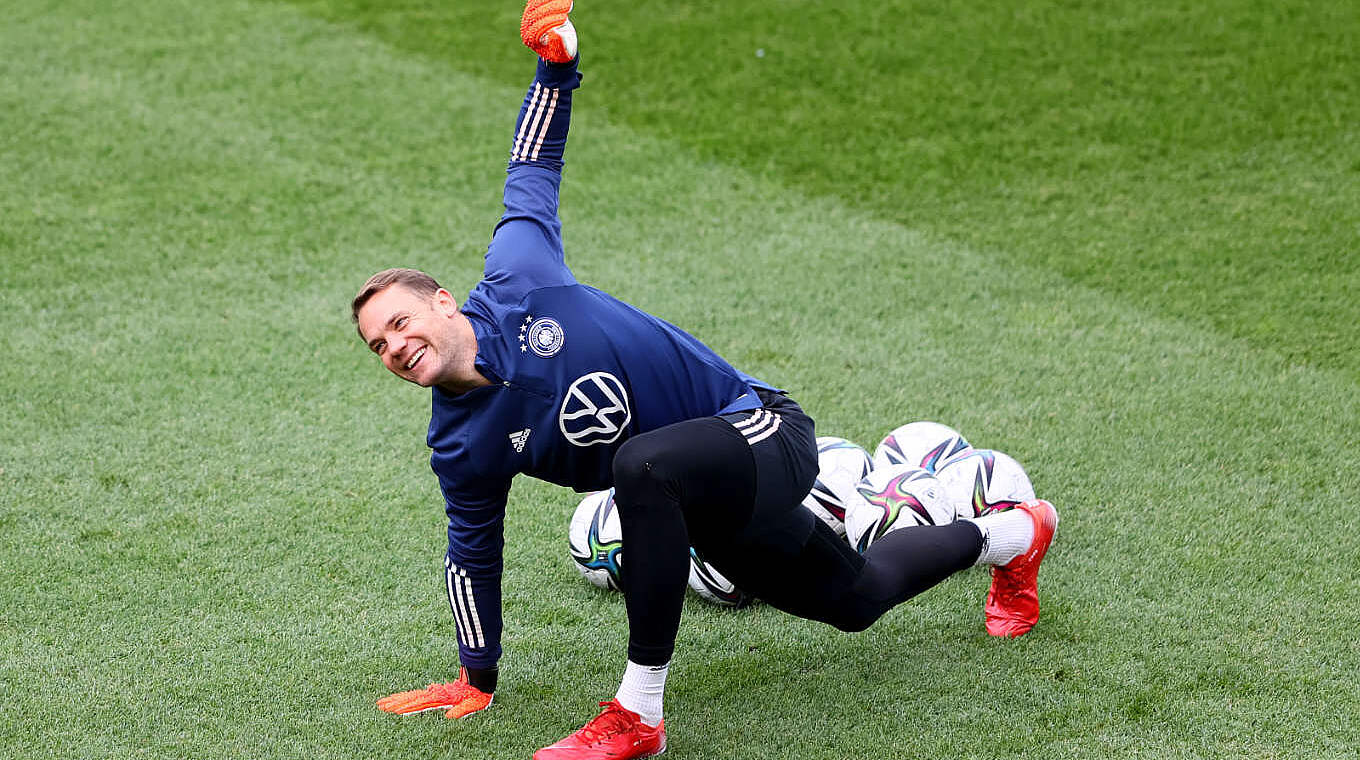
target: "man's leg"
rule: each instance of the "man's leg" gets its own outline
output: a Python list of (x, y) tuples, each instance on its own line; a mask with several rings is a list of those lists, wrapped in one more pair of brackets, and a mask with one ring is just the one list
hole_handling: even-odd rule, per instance
[(685, 421), (632, 438), (621, 447), (614, 461), (615, 487), (623, 535), (623, 576), (630, 629), (628, 666), (618, 694), (587, 727), (536, 755), (537, 759), (612, 757), (606, 743), (615, 741), (627, 757), (640, 757), (664, 751), (662, 699), (666, 674), (678, 630), (688, 570), (688, 548), (691, 544), (741, 589), (784, 611), (848, 630), (865, 629), (889, 609), (976, 562), (984, 546), (984, 529), (970, 522), (905, 529), (884, 536), (863, 557), (800, 505), (816, 477), (816, 452), (812, 421), (787, 397), (761, 393), (767, 407), (754, 412)]
[(789, 560), (764, 551), (737, 551), (728, 556), (709, 559), (727, 578), (744, 591), (781, 610), (808, 619), (824, 622), (846, 632), (865, 630), (890, 609), (932, 587), (957, 572), (973, 565), (983, 541), (977, 527), (967, 523), (909, 528), (895, 531), (878, 540), (863, 557), (820, 521), (808, 539)]
[[(738, 430), (752, 428), (751, 419), (761, 413), (779, 415), (781, 425), (770, 436), (750, 435), (748, 446), (755, 465), (757, 491), (751, 519), (740, 534), (710, 546), (694, 541), (708, 560), (737, 587), (786, 612), (850, 631), (864, 630), (888, 610), (973, 564), (982, 548), (982, 533), (970, 522), (896, 530), (880, 539), (862, 556), (800, 505), (816, 475), (815, 436), (811, 419), (787, 396), (766, 396), (766, 409), (756, 413), (724, 416)], [(686, 516), (691, 530), (710, 521), (721, 526), (724, 515), (695, 505)]]
[[(738, 588), (783, 611), (849, 631), (864, 630), (892, 608), (978, 562), (1006, 564), (1031, 544), (1030, 517), (1018, 513), (940, 526), (921, 526), (890, 532), (861, 555), (800, 505), (817, 473), (813, 423), (790, 398), (767, 393), (766, 408), (753, 412), (686, 421), (634, 438), (622, 447), (615, 461), (616, 493), (624, 535), (627, 603), (630, 626), (629, 660), (637, 664), (657, 667), (669, 662), (678, 628), (688, 569), (688, 545), (693, 545)], [(1006, 546), (998, 545), (1003, 532), (1010, 537)]]
[(703, 418), (681, 422), (631, 438), (617, 452), (614, 459), (615, 499), (623, 533), (622, 575), (629, 626), (628, 661), (616, 698), (602, 704), (604, 710), (579, 731), (535, 754), (536, 760), (593, 760), (646, 757), (664, 751), (663, 699), (665, 682), (680, 620), (689, 567), (690, 540), (702, 541), (729, 521), (710, 519), (690, 525), (686, 516), (701, 504), (708, 515), (726, 514), (739, 527), (749, 519), (755, 495), (755, 467), (746, 441), (729, 423), (717, 418)]
[[(975, 563), (993, 566), (993, 587), (986, 604), (987, 632), (999, 636), (1020, 636), (1036, 623), (1039, 612), (1034, 580), (1057, 523), (1057, 512), (1046, 502), (1028, 502), (1015, 510), (939, 526), (921, 526), (896, 530), (879, 539), (862, 556), (817, 519), (803, 540), (793, 541), (787, 526), (811, 515), (799, 505), (811, 484), (802, 476), (804, 451), (814, 451), (811, 422), (791, 398), (776, 396), (765, 398), (768, 413), (779, 414), (782, 423), (772, 435), (748, 436), (756, 469), (757, 496), (751, 519), (736, 543), (695, 544), (718, 570), (739, 588), (788, 613), (827, 623), (845, 631), (862, 631), (894, 607)], [(707, 519), (721, 524), (722, 514), (706, 512), (698, 504), (685, 514), (692, 536)], [(725, 415), (738, 430), (750, 429), (753, 415)]]
[[(620, 449), (614, 460), (615, 494), (623, 535), (623, 579), (630, 634), (628, 649), (629, 663), (650, 667), (663, 666), (671, 660), (688, 576), (690, 544), (704, 545), (726, 526), (742, 527), (749, 518), (755, 497), (755, 466), (744, 439), (730, 425), (717, 418), (702, 418), (678, 423), (629, 439)], [(712, 517), (690, 526), (686, 516), (697, 509)]]

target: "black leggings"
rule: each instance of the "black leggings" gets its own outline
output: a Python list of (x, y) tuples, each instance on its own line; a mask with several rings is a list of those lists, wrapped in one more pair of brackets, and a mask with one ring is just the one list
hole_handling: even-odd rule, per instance
[(661, 665), (671, 659), (687, 583), (690, 545), (740, 589), (783, 611), (849, 631), (864, 630), (889, 609), (974, 563), (983, 542), (978, 528), (967, 522), (902, 529), (882, 537), (862, 556), (800, 504), (818, 474), (812, 421), (786, 395), (762, 392), (763, 410), (683, 421), (631, 438), (617, 451), (613, 466), (624, 549), (623, 579), (630, 630), (628, 658), (641, 665)]

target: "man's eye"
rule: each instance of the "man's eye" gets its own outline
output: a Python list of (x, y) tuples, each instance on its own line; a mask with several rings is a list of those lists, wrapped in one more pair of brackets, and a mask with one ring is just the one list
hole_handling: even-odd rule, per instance
[(400, 330), (404, 328), (410, 319), (407, 317), (400, 317), (395, 323), (395, 327)]
[(386, 346), (385, 341), (381, 341), (374, 344), (372, 348), (375, 354), (381, 355)]

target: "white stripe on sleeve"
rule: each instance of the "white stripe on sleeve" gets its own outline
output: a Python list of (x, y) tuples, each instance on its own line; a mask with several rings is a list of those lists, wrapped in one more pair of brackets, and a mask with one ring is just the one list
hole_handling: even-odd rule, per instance
[(548, 105), (545, 117), (535, 139), (532, 153), (528, 160), (531, 161), (536, 161), (544, 139), (551, 125), (560, 90), (556, 89), (551, 89), (551, 99)]
[(519, 126), (512, 149), (511, 160), (519, 160), (519, 155), (525, 143), (525, 136), (529, 131), (529, 127), (543, 91), (541, 83), (535, 82), (533, 94), (530, 98), (529, 106), (526, 108), (524, 117)]
[(548, 90), (535, 83), (536, 89), (530, 111), (526, 111), (525, 122), (528, 126), (527, 134), (528, 138), (517, 145), (516, 149), (512, 154), (512, 161), (526, 161), (529, 143), (533, 140), (533, 136), (537, 134), (548, 99)]

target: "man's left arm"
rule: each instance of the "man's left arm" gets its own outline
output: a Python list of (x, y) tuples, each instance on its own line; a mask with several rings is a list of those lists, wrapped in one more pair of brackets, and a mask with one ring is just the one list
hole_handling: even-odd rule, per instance
[[(556, 63), (540, 58), (534, 79), (525, 95), (513, 134), (503, 198), (505, 210), (496, 227), (486, 255), (485, 282), (491, 288), (531, 288), (575, 283), (566, 265), (558, 211), (559, 189), (570, 122), (573, 92), (580, 84), (581, 76), (577, 70), (578, 57), (562, 63)], [(504, 301), (515, 302), (517, 293), (498, 293)]]

